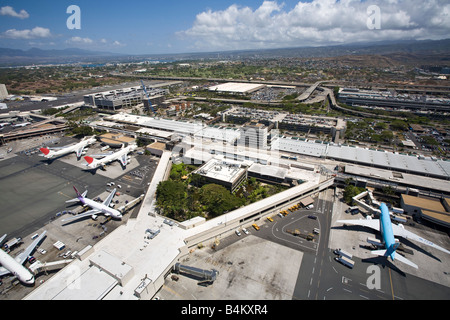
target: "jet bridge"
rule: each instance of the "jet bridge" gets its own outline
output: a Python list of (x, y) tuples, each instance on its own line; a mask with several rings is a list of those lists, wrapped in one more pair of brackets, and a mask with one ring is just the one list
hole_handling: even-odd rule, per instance
[(142, 193), (139, 197), (129, 202), (123, 206), (122, 206), (117, 210), (123, 214), (124, 213), (132, 208), (140, 202), (142, 201), (145, 195), (143, 194)]
[(176, 263), (173, 268), (174, 272), (179, 274), (181, 273), (189, 275), (199, 280), (199, 284), (211, 284), (215, 281), (217, 276), (220, 272), (214, 269), (210, 270), (204, 270), (199, 268), (183, 265), (179, 264), (181, 263)]

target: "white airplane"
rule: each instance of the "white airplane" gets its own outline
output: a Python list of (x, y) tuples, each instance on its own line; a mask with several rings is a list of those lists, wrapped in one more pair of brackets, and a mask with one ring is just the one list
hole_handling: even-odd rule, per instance
[(85, 156), (84, 158), (87, 162), (87, 167), (94, 169), (100, 167), (101, 167), (105, 168), (106, 164), (116, 160), (119, 160), (122, 166), (125, 167), (127, 164), (129, 160), (128, 156), (128, 153), (134, 151), (137, 147), (138, 146), (134, 144), (126, 146), (125, 148), (122, 144), (122, 148), (118, 151), (114, 153), (105, 156), (101, 159), (99, 160), (94, 158), (90, 156)]
[(76, 144), (58, 148), (40, 148), (40, 150), (44, 155), (45, 158), (50, 159), (62, 156), (72, 152), (76, 152), (77, 158), (79, 159), (83, 153), (84, 150), (86, 146), (90, 145), (96, 142), (96, 140), (93, 136), (88, 138), (86, 137), (78, 143)]
[[(3, 267), (0, 267), (0, 276), (11, 274), (15, 276), (23, 283), (30, 285), (34, 284), (34, 276), (23, 264), (27, 259), (35, 248), (40, 242), (46, 234), (45, 230), (38, 238), (34, 240), (30, 246), (29, 246), (15, 258), (11, 257), (8, 253), (0, 249), (0, 263)], [(6, 233), (4, 236), (0, 238), (0, 243), (7, 237)]]
[(0, 123), (0, 127), (2, 128), (11, 124), (7, 122), (3, 123)]
[(418, 269), (418, 266), (409, 260), (400, 255), (396, 255), (395, 252), (400, 244), (393, 236), (399, 236), (409, 240), (414, 240), (450, 254), (450, 251), (447, 250), (411, 232), (404, 229), (403, 225), (398, 225), (392, 224), (389, 210), (385, 204), (381, 202), (380, 207), (381, 212), (380, 219), (340, 220), (336, 221), (340, 223), (364, 226), (375, 230), (381, 232), (385, 248), (386, 249), (372, 251), (371, 253), (376, 255), (390, 257), (393, 262), (396, 258), (400, 261), (413, 267)]
[(92, 209), (85, 212), (66, 219), (63, 219), (62, 222), (66, 222), (70, 221), (77, 220), (84, 217), (91, 216), (91, 218), (95, 220), (98, 214), (102, 214), (106, 216), (110, 216), (116, 219), (121, 219), (122, 215), (120, 211), (114, 209), (109, 206), (116, 192), (115, 188), (108, 196), (103, 203), (99, 203), (91, 199), (85, 197), (87, 193), (87, 190), (81, 195), (78, 190), (74, 187), (73, 187), (77, 195), (77, 198), (66, 201), (66, 203), (73, 202), (80, 202), (84, 205), (88, 206)]
[(15, 124), (11, 127), (17, 128), (20, 127), (24, 127), (31, 124), (30, 122), (25, 122), (23, 123)]

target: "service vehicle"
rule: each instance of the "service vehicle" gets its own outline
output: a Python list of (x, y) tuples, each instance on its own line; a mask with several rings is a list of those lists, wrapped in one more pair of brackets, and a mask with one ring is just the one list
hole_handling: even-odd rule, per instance
[(334, 253), (340, 256), (344, 256), (348, 258), (348, 259), (352, 259), (352, 254), (345, 251), (340, 248), (334, 250)]
[(354, 261), (344, 256), (338, 256), (340, 257), (336, 257), (335, 260), (352, 269), (354, 265)]

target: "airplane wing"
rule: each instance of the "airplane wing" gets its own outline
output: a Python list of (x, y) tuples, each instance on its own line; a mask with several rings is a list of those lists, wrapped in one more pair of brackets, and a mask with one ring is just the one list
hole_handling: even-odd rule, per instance
[(103, 205), (107, 206), (111, 203), (112, 199), (113, 198), (115, 194), (117, 189), (115, 187), (112, 191), (105, 200), (104, 199)]
[(93, 210), (89, 210), (83, 213), (78, 214), (74, 216), (61, 220), (61, 222), (66, 222), (76, 220), (84, 217), (91, 216), (95, 214), (98, 214), (102, 212), (96, 209), (91, 209)]
[(108, 156), (113, 154), (115, 152), (111, 151), (110, 152), (99, 154), (94, 154), (89, 156), (96, 159), (100, 159)]
[(14, 259), (21, 264), (23, 264), (28, 257), (35, 248), (45, 236), (46, 235), (46, 231), (43, 231), (43, 232), (38, 238), (33, 241), (31, 245), (30, 245), (21, 253)]
[(432, 247), (444, 252), (445, 252), (450, 255), (450, 251), (447, 250), (437, 245), (432, 242), (421, 237), (397, 225), (392, 224), (392, 226), (393, 232), (395, 236), (399, 236), (409, 240), (414, 240)]
[(11, 272), (5, 268), (4, 267), (0, 267), (0, 277), (4, 275), (10, 274)]
[(47, 149), (55, 151), (61, 150), (67, 148), (67, 146), (63, 146), (65, 147), (47, 147)]
[(379, 219), (373, 219), (368, 220), (364, 219), (358, 219), (360, 220), (353, 219), (355, 220), (338, 220), (337, 222), (339, 223), (355, 225), (358, 225), (366, 227), (373, 229), (377, 231), (380, 231), (380, 223)]
[(7, 235), (6, 233), (5, 235), (3, 235), (0, 239), (0, 244), (3, 242)]

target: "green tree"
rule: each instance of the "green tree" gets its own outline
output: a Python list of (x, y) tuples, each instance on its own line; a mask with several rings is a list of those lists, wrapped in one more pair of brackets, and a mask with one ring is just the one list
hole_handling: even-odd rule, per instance
[(202, 187), (200, 192), (201, 196), (200, 201), (205, 207), (211, 217), (215, 217), (232, 210), (244, 204), (244, 200), (237, 197), (230, 193), (225, 187), (215, 184), (207, 184)]
[(348, 205), (352, 205), (353, 200), (352, 198), (365, 190), (364, 188), (357, 187), (351, 184), (350, 185), (350, 180), (346, 180), (346, 186), (344, 190), (343, 196), (344, 198), (344, 202), (348, 204)]
[(403, 131), (407, 131), (408, 129), (408, 125), (405, 121), (401, 120), (393, 120), (390, 124), (391, 129), (396, 130)]
[(168, 216), (174, 218), (178, 215), (183, 214), (186, 203), (187, 193), (187, 189), (186, 185), (180, 182), (169, 180), (163, 181), (158, 184), (156, 194), (157, 198), (156, 203), (159, 208), (163, 209), (163, 213)]
[(93, 135), (93, 129), (89, 126), (78, 126), (72, 129), (72, 133), (76, 135), (77, 136), (89, 136)]

